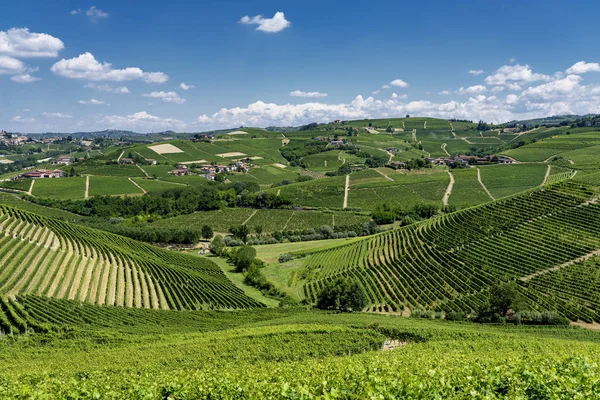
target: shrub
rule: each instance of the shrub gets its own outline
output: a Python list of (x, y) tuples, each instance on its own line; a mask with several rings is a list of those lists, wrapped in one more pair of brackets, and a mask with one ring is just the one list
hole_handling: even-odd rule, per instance
[(284, 253), (280, 255), (278, 259), (279, 263), (284, 263), (291, 260), (292, 259), (292, 255), (289, 253)]

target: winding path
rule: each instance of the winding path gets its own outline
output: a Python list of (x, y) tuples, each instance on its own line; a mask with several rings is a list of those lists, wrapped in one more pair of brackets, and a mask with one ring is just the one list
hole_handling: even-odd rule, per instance
[(347, 208), (348, 199), (349, 185), (349, 180), (350, 176), (348, 175), (346, 175), (345, 186), (345, 191), (344, 195), (343, 208)]
[(541, 186), (543, 186), (547, 183), (549, 175), (550, 175), (551, 170), (551, 166), (552, 165), (548, 164), (546, 172), (542, 183)]
[(496, 200), (495, 198), (489, 191), (483, 182), (481, 176), (480, 170), (481, 169), (477, 168), (477, 177), (480, 184), (484, 190), (489, 196), (492, 200)]
[(88, 174), (86, 177), (86, 182), (85, 193), (84, 197), (85, 199), (89, 198), (89, 195), (90, 177)]
[(451, 171), (447, 171), (450, 178), (450, 181), (442, 200), (444, 206), (448, 205), (450, 195), (452, 194), (453, 184), (454, 186), (455, 181), (454, 177)]
[(30, 187), (27, 193), (27, 194), (31, 196), (32, 194), (33, 188), (36, 181), (35, 179), (32, 179)]
[(452, 156), (451, 155), (446, 149), (447, 144), (445, 143), (444, 142), (441, 146), (441, 148), (448, 156)]

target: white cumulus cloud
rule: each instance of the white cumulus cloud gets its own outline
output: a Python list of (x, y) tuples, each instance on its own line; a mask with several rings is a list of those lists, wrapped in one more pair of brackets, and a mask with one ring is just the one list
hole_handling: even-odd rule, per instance
[(590, 72), (600, 72), (600, 64), (598, 63), (587, 63), (584, 61), (579, 61), (566, 70), (567, 75), (568, 74), (580, 74)]
[(83, 86), (86, 88), (94, 89), (96, 90), (106, 92), (122, 94), (128, 94), (130, 93), (129, 89), (125, 86), (112, 86), (107, 84), (103, 84), (89, 83)]
[(527, 83), (542, 80), (548, 80), (551, 78), (547, 75), (541, 74), (533, 72), (529, 65), (523, 65), (517, 64), (515, 65), (505, 65), (501, 67), (492, 75), (485, 78), (485, 83), (491, 85), (504, 85), (511, 81), (514, 82)]
[(42, 115), (48, 118), (67, 119), (73, 118), (73, 116), (72, 114), (56, 112), (43, 112)]
[(162, 101), (167, 103), (182, 104), (186, 102), (186, 99), (181, 98), (176, 92), (172, 91), (168, 92), (160, 91), (154, 91), (154, 92), (143, 94), (144, 97), (155, 98), (161, 99)]
[(15, 75), (11, 77), (11, 80), (17, 83), (32, 83), (40, 80), (42, 78), (34, 77), (27, 73), (28, 74)]
[(293, 97), (316, 98), (326, 97), (329, 95), (326, 93), (322, 93), (317, 91), (313, 92), (306, 92), (298, 90), (296, 90), (289, 93), (289, 95)]
[(0, 55), (0, 75), (10, 74), (11, 75), (22, 73), (25, 69), (25, 66), (23, 62), (15, 58), (7, 56)]
[(79, 102), (77, 103), (84, 105), (102, 105), (107, 104), (103, 101), (99, 100), (93, 98), (89, 100), (79, 100)]
[(103, 117), (99, 122), (106, 125), (110, 128), (119, 129), (141, 129), (149, 131), (154, 130), (180, 129), (185, 126), (185, 122), (171, 118), (163, 118), (149, 114), (145, 111), (141, 111), (136, 113), (124, 116), (114, 115)]
[(248, 24), (259, 25), (256, 29), (264, 32), (274, 33), (279, 32), (284, 29), (291, 25), (290, 21), (286, 20), (284, 13), (277, 11), (272, 18), (264, 18), (263, 15), (258, 15), (253, 17), (245, 16), (238, 21), (243, 24)]
[(469, 74), (477, 76), (483, 74), (484, 72), (484, 71), (480, 69), (476, 70), (474, 69), (472, 69), (468, 71)]
[(57, 75), (73, 79), (85, 79), (95, 81), (113, 81), (117, 82), (141, 79), (148, 83), (162, 83), (169, 79), (167, 75), (161, 72), (152, 72), (148, 73), (144, 72), (139, 67), (130, 67), (122, 69), (113, 69), (111, 64), (106, 62), (102, 63), (98, 62), (91, 53), (87, 52), (76, 57), (69, 59), (63, 59), (54, 64), (50, 70)]
[(20, 116), (16, 115), (18, 116), (13, 117), (12, 120), (14, 122), (26, 123), (30, 123), (35, 122), (35, 118), (24, 117)]
[(99, 9), (95, 6), (91, 6), (86, 12), (86, 16), (87, 16), (94, 20), (106, 18), (110, 17), (109, 16), (109, 14), (100, 9)]
[(409, 84), (401, 79), (396, 79), (392, 81), (388, 84), (391, 86), (403, 88), (405, 88), (409, 86)]
[(482, 93), (486, 91), (488, 91), (487, 90), (486, 86), (482, 85), (475, 85), (466, 88), (462, 87), (458, 89), (458, 93), (461, 94), (473, 94)]
[(64, 48), (64, 44), (60, 39), (45, 33), (38, 33), (30, 32), (28, 28), (12, 28), (5, 31), (0, 31), (0, 55), (4, 55), (21, 58), (44, 58), (57, 57), (59, 51)]
[(186, 83), (182, 82), (181, 82), (179, 86), (182, 90), (187, 91), (191, 89), (195, 89), (195, 86), (193, 85), (187, 85)]

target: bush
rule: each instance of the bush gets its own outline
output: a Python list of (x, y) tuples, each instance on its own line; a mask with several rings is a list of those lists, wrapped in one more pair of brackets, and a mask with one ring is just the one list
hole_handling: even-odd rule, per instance
[(280, 255), (278, 259), (279, 263), (284, 263), (291, 260), (292, 259), (292, 255), (289, 253), (284, 253)]
[(360, 311), (367, 305), (367, 299), (363, 287), (358, 282), (350, 280), (346, 278), (339, 278), (334, 281), (328, 282), (321, 291), (318, 296), (317, 303), (317, 308), (329, 310), (338, 310), (347, 312)]

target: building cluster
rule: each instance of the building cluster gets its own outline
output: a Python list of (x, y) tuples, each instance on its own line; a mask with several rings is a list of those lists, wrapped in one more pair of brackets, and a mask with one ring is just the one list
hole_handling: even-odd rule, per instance
[(25, 172), (15, 178), (30, 178), (34, 179), (51, 178), (57, 178), (64, 177), (65, 174), (64, 171), (56, 169), (55, 170), (37, 169), (39, 170)]
[(426, 160), (432, 163), (437, 166), (449, 166), (453, 165), (458, 166), (463, 166), (465, 167), (473, 165), (502, 164), (511, 164), (516, 161), (510, 157), (498, 155), (499, 156), (488, 156), (482, 157), (474, 156), (461, 155), (457, 156), (453, 156), (432, 158), (426, 158)]
[(175, 176), (185, 176), (195, 174), (202, 176), (209, 180), (214, 180), (216, 175), (220, 173), (235, 173), (233, 172), (248, 173), (250, 170), (250, 165), (242, 161), (238, 161), (231, 165), (211, 164), (192, 164), (193, 170), (188, 165), (182, 164), (178, 164), (176, 169), (169, 171), (169, 173)]
[(7, 145), (12, 145), (17, 146), (25, 144), (28, 140), (28, 138), (29, 137), (12, 134), (8, 134), (4, 131), (0, 131), (0, 144)]

